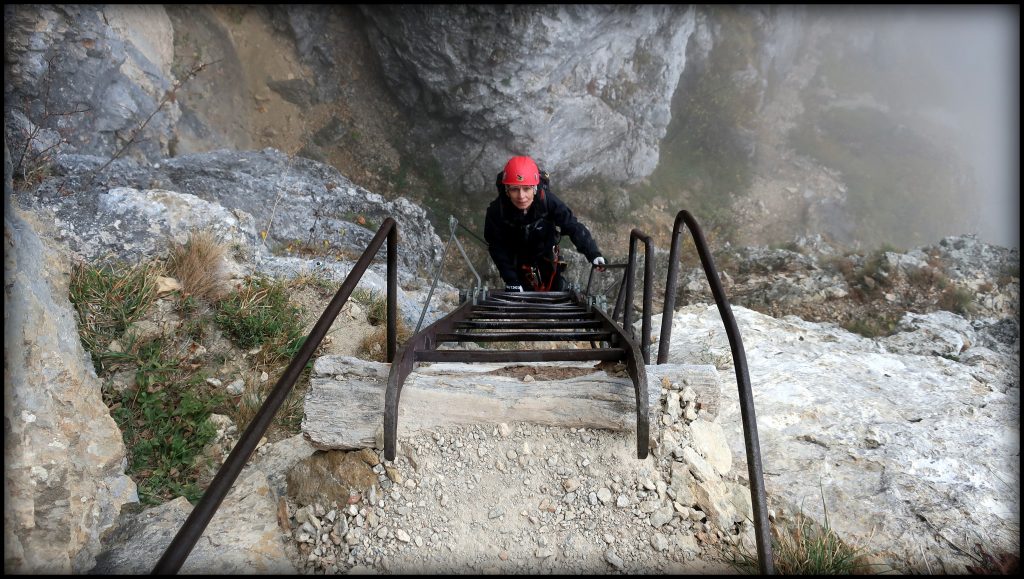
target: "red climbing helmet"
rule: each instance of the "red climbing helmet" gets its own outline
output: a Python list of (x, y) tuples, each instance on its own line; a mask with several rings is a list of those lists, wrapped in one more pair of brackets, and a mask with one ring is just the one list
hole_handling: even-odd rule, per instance
[(540, 172), (535, 162), (529, 156), (515, 156), (508, 161), (504, 169), (502, 179), (502, 184), (507, 185), (518, 185), (535, 186), (539, 184), (540, 180)]

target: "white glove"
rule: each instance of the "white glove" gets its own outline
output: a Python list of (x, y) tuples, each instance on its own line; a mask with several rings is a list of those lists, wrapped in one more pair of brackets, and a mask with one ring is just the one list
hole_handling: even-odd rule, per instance
[(601, 255), (593, 259), (593, 265), (597, 266), (598, 271), (604, 271), (604, 267), (606, 263), (604, 258)]

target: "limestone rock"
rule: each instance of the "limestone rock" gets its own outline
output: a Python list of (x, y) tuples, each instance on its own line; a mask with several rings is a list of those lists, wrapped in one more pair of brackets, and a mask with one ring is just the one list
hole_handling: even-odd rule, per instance
[(333, 450), (324, 452), (317, 452), (293, 466), (287, 476), (287, 492), (293, 499), (302, 504), (312, 504), (316, 501), (326, 505), (333, 501), (346, 500), (352, 494), (362, 494), (377, 485), (377, 476), (358, 451), (350, 452)]
[(79, 339), (74, 311), (67, 297), (70, 266), (66, 257), (45, 243), (37, 232), (43, 226), (26, 221), (8, 203), (9, 189), (5, 193), (4, 239), (5, 283), (5, 360), (4, 373), (4, 444), (5, 450), (4, 569), (16, 573), (84, 573), (93, 566), (102, 535), (112, 526), (123, 504), (138, 502), (135, 483), (125, 475), (125, 449), (120, 432), (101, 397), (101, 384)]
[[(947, 536), (974, 537), (990, 552), (1019, 550), (1019, 495), (1008, 491), (1003, 482), (1018, 479), (1018, 465), (1009, 459), (1019, 452), (1019, 361), (990, 366), (994, 372), (978, 372), (980, 368), (938, 356), (892, 352), (881, 342), (856, 335), (830, 324), (808, 322), (792, 317), (779, 320), (734, 305), (733, 311), (742, 330), (755, 403), (761, 457), (767, 491), (775, 508), (800, 509), (822, 523), (827, 508), (830, 525), (841, 535), (879, 552), (919, 553), (922, 549), (944, 553), (943, 560), (959, 561), (957, 554), (937, 543), (931, 529), (940, 527)], [(670, 361), (683, 362), (703, 351), (724, 356), (729, 346), (715, 305), (695, 304), (678, 309), (673, 323), (688, 330), (673, 335)], [(718, 419), (735, 457), (734, 473), (748, 473), (737, 398), (724, 396)]]
[[(670, 121), (670, 102), (685, 61), (686, 44), (696, 25), (695, 11), (684, 6), (495, 6), (392, 6), (374, 5), (361, 8), (372, 30), (368, 36), (381, 60), (388, 83), (413, 115), (448, 119), (437, 135), (420, 135), (423, 142), (437, 142), (437, 158), (448, 174), (465, 176), (462, 185), (468, 190), (493, 189), (493, 175), (514, 152), (528, 146), (541, 164), (558, 175), (561, 182), (576, 181), (587, 176), (599, 176), (616, 181), (636, 182), (651, 173), (657, 164), (659, 143)], [(459, 133), (459, 139), (444, 138), (444, 131)], [(511, 20), (520, 24), (510, 27), (500, 25)]]
[[(277, 495), (268, 486), (266, 473), (256, 468), (246, 468), (239, 476), (180, 569), (183, 574), (207, 573), (220, 574), (294, 574), (296, 570), (286, 556), (277, 517), (278, 504)], [(110, 546), (101, 556), (93, 573), (104, 574), (149, 574), (194, 508), (183, 496), (171, 501), (135, 514), (125, 513), (115, 532), (106, 542)]]

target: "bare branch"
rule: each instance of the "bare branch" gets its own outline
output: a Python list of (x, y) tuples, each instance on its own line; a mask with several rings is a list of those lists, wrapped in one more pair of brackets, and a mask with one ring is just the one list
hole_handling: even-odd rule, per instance
[(132, 145), (136, 142), (139, 135), (143, 132), (150, 122), (166, 103), (175, 101), (177, 91), (184, 86), (184, 84), (193, 78), (200, 72), (213, 64), (220, 62), (220, 60), (210, 62), (196, 64), (185, 74), (184, 78), (177, 80), (174, 84), (171, 89), (166, 92), (157, 106), (141, 124), (136, 128), (132, 132), (128, 138), (114, 154), (101, 166), (89, 172), (86, 176), (90, 182), (96, 175), (104, 170), (117, 159)]

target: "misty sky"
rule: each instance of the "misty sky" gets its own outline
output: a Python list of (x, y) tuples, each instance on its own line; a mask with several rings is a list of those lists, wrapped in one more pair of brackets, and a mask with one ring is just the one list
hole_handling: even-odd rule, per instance
[(930, 55), (949, 75), (944, 79), (949, 90), (955, 123), (963, 136), (961, 148), (974, 167), (977, 184), (985, 201), (979, 235), (983, 241), (1019, 248), (1019, 202), (1020, 198), (1019, 163), (1019, 5), (963, 7), (923, 6), (908, 9), (907, 34), (921, 35), (921, 45), (935, 51)]

